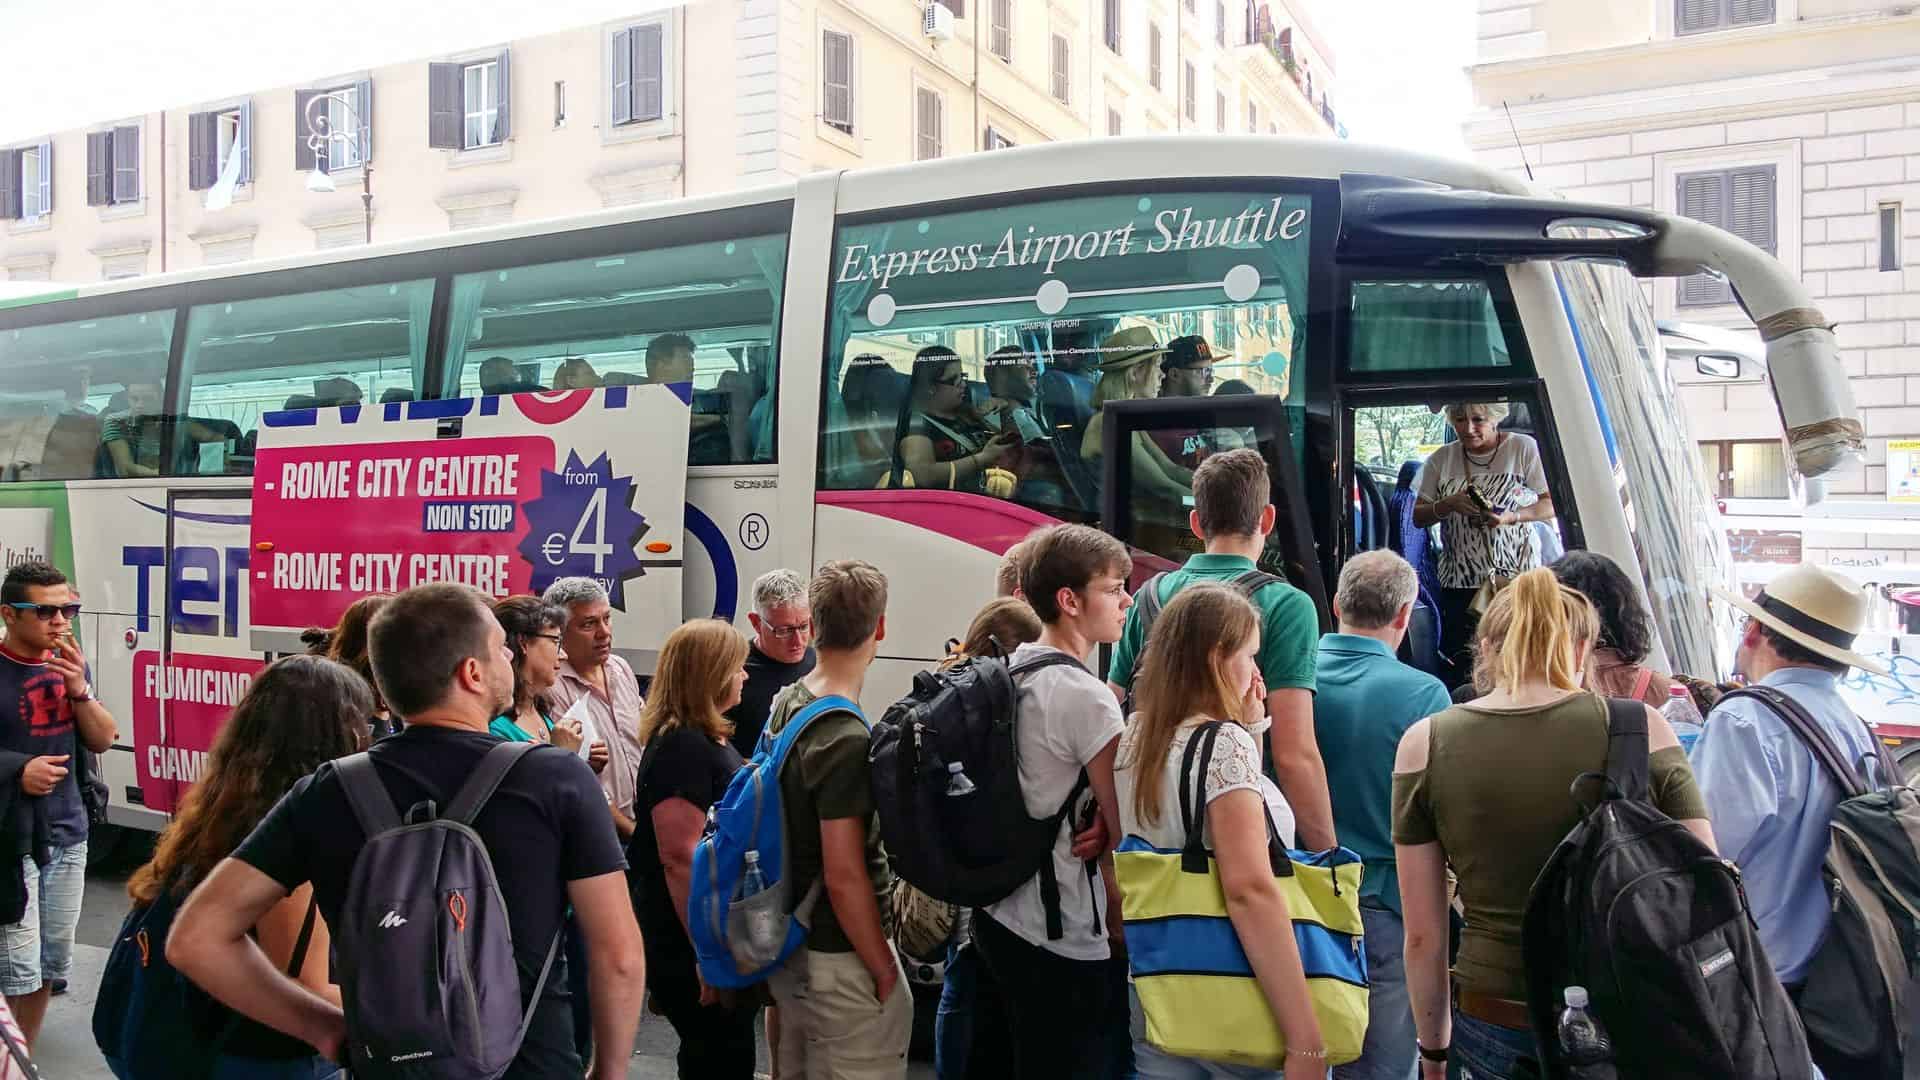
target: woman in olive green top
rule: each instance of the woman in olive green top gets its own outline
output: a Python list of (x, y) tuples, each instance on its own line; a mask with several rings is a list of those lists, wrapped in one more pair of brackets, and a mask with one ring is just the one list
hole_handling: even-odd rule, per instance
[[(1520, 923), (1531, 885), (1555, 847), (1582, 817), (1568, 790), (1580, 773), (1604, 771), (1607, 742), (1606, 699), (1581, 689), (1581, 676), (1598, 633), (1597, 615), (1584, 595), (1560, 585), (1550, 569), (1536, 569), (1520, 575), (1497, 598), (1479, 625), (1476, 683), (1496, 688), (1471, 704), (1455, 706), (1412, 726), (1399, 744), (1393, 781), (1393, 831), (1406, 928), (1405, 969), (1420, 1047), (1422, 1080), (1470, 1071), (1475, 1078), (1508, 1078), (1519, 1055), (1533, 1055), (1532, 1035), (1526, 1029)], [(1712, 846), (1705, 805), (1672, 729), (1660, 713), (1648, 707), (1651, 801)], [(1449, 866), (1454, 874), (1467, 925), (1453, 974), (1459, 994), (1451, 1009), (1447, 966)]]

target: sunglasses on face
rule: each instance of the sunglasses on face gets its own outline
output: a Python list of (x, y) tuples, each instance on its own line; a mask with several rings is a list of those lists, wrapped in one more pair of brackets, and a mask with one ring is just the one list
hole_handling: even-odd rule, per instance
[(61, 605), (39, 604), (28, 602), (7, 602), (7, 606), (22, 612), (33, 612), (43, 621), (49, 621), (59, 614), (70, 620), (77, 618), (83, 608), (78, 602)]
[(934, 385), (956, 388), (963, 387), (966, 383), (966, 377), (963, 375), (947, 379), (938, 379), (934, 380)]

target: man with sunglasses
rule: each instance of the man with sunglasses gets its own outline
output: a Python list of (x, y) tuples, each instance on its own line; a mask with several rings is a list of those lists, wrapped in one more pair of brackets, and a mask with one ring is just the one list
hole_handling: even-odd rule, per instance
[(75, 753), (107, 751), (116, 737), (116, 721), (93, 694), (89, 668), (72, 632), (80, 610), (64, 573), (42, 562), (13, 566), (0, 585), (0, 617), (6, 628), (0, 647), (0, 786), (14, 785), (32, 818), (30, 850), (0, 848), (0, 857), (12, 857), (14, 870), (0, 872), (0, 986), (31, 1047), (39, 1032), (53, 985), (64, 985), (71, 973), (73, 941), (81, 906), (89, 827), (88, 814), (73, 770)]
[[(1210, 393), (1215, 376), (1213, 355), (1207, 341), (1197, 334), (1174, 338), (1168, 345), (1166, 354), (1161, 358), (1162, 381), (1158, 398), (1205, 397)], [(1194, 429), (1152, 431), (1149, 436), (1171, 460), (1189, 470), (1197, 469), (1200, 463), (1216, 449), (1206, 432)]]
[(739, 703), (725, 713), (735, 727), (730, 741), (743, 758), (751, 758), (769, 715), (772, 700), (779, 692), (809, 674), (816, 665), (816, 655), (811, 646), (813, 627), (807, 592), (808, 579), (791, 569), (772, 569), (753, 583), (754, 610), (748, 616), (755, 631), (745, 665), (747, 676)]

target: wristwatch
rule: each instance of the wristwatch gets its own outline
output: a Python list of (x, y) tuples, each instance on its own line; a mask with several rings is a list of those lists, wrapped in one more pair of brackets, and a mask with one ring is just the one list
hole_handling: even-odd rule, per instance
[(90, 683), (85, 685), (83, 692), (77, 695), (70, 692), (67, 695), (67, 701), (71, 703), (85, 703), (93, 700), (94, 696), (93, 689)]
[(1430, 1062), (1443, 1063), (1448, 1060), (1449, 1048), (1443, 1047), (1435, 1049), (1429, 1048), (1422, 1044), (1416, 1038), (1416, 1044), (1420, 1058)]

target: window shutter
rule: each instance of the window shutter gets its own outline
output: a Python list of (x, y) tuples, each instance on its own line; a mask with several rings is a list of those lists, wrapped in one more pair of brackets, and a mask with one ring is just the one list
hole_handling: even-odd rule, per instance
[[(1724, 172), (1685, 174), (1679, 178), (1678, 207), (1682, 215), (1722, 228), (1728, 227), (1728, 174)], [(1678, 287), (1678, 304), (1685, 306), (1711, 305), (1729, 303), (1732, 299), (1730, 289), (1724, 281), (1710, 274), (1704, 273), (1681, 278)]]
[(829, 125), (850, 134), (853, 129), (851, 74), (852, 39), (849, 35), (829, 30), (823, 32), (823, 118)]
[(966, 9), (965, 4), (965, 0), (937, 0), (952, 11), (955, 18), (964, 18)]
[(1012, 0), (990, 0), (991, 28), (991, 51), (1003, 61), (1011, 62), (1012, 58)]
[(1724, 0), (1676, 0), (1676, 32), (1683, 34), (1713, 29), (1721, 25)]
[(241, 155), (241, 161), (237, 184), (251, 183), (252, 129), (253, 110), (250, 100), (240, 105), (236, 152)]
[(496, 91), (497, 115), (494, 132), (495, 142), (505, 142), (511, 136), (511, 85), (510, 50), (503, 50), (498, 56), (496, 72)]
[(1228, 24), (1228, 11), (1225, 0), (1217, 0), (1215, 7), (1215, 33), (1216, 43), (1224, 48), (1227, 44)]
[(23, 175), (20, 150), (0, 150), (0, 220), (16, 220), (23, 217), (22, 181)]
[(1197, 121), (1197, 75), (1195, 67), (1190, 61), (1184, 64), (1183, 79), (1183, 107), (1185, 116), (1188, 121)]
[(611, 84), (609, 90), (612, 109), (611, 121), (616, 125), (632, 122), (633, 116), (632, 71), (632, 30), (621, 30), (613, 33), (611, 49)]
[(1776, 196), (1775, 171), (1772, 166), (1732, 169), (1729, 174), (1728, 230), (1770, 254), (1776, 254)]
[(1070, 101), (1070, 67), (1071, 61), (1069, 40), (1063, 35), (1054, 34), (1051, 39), (1052, 51), (1051, 72), (1053, 97), (1064, 104)]
[(111, 204), (112, 166), (112, 141), (110, 132), (92, 132), (87, 135), (87, 204), (91, 206), (102, 206)]
[(1149, 39), (1149, 80), (1152, 86), (1157, 90), (1162, 88), (1162, 77), (1161, 64), (1162, 44), (1161, 33), (1158, 24), (1151, 24)]
[(1734, 26), (1760, 25), (1772, 23), (1775, 13), (1773, 0), (1730, 0), (1730, 23)]
[(664, 29), (662, 24), (655, 23), (635, 28), (633, 38), (634, 105), (633, 118), (640, 121), (660, 120), (664, 115)]
[(39, 206), (41, 214), (49, 214), (53, 209), (53, 144), (51, 138), (38, 146), (39, 162)]
[(1106, 47), (1117, 53), (1121, 51), (1122, 30), (1121, 23), (1121, 0), (1105, 0), (1104, 9), (1104, 34)]
[(218, 174), (217, 151), (218, 147), (216, 114), (209, 112), (192, 113), (188, 118), (188, 177), (190, 190), (205, 190), (213, 186)]
[(373, 108), (373, 85), (371, 80), (361, 80), (355, 85), (354, 108), (359, 123), (358, 138), (360, 163), (364, 164), (371, 161)]
[(1216, 92), (1216, 127), (1219, 132), (1225, 133), (1228, 122), (1228, 108), (1227, 99), (1224, 93)]
[(462, 91), (463, 65), (451, 63), (429, 63), (429, 123), (428, 144), (430, 148), (459, 150), (462, 145)]
[(294, 94), (295, 118), (295, 170), (304, 174), (317, 168), (317, 156), (309, 140), (314, 133), (311, 124), (313, 117), (311, 106), (314, 99), (320, 96), (320, 92), (311, 90), (296, 90)]
[(140, 130), (137, 126), (126, 125), (114, 128), (112, 132), (113, 154), (113, 177), (111, 199), (112, 204), (130, 203), (138, 200), (140, 196)]
[(940, 157), (942, 152), (942, 139), (941, 135), (943, 103), (938, 94), (926, 88), (916, 88), (917, 160), (928, 160)]

